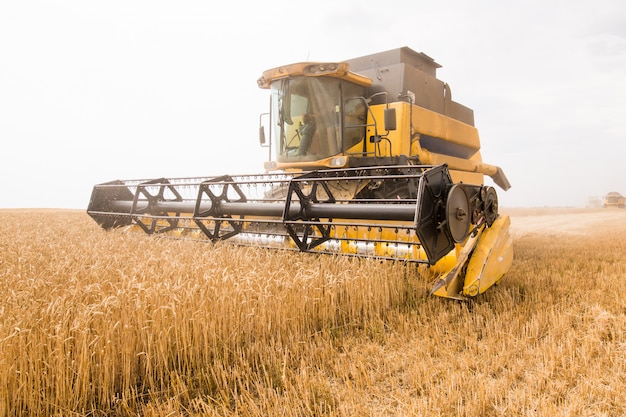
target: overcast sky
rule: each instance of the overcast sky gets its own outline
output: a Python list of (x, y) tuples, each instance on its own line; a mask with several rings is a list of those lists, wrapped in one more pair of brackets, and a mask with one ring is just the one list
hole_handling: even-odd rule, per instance
[(453, 99), (473, 109), (482, 141), (484, 162), (501, 166), (512, 184), (510, 191), (497, 191), (503, 207), (584, 206), (588, 199), (614, 190), (626, 195), (626, 3), (622, 0), (589, 0), (504, 2), (499, 0), (455, 1), (414, 0), (297, 2), (284, 0), (248, 3), (196, 1), (0, 1), (0, 139), (2, 146), (0, 168), (0, 207), (86, 208), (94, 184), (117, 179), (199, 176), (262, 172), (267, 153), (258, 146), (258, 118), (268, 107), (267, 91), (258, 89), (255, 81), (265, 69), (299, 61), (338, 61), (405, 46), (429, 55), (442, 65), (437, 77), (451, 85)]

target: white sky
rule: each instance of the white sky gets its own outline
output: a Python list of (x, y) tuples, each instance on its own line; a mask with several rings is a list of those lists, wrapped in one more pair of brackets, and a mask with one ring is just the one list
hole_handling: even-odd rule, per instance
[(282, 0), (262, 2), (156, 1), (0, 1), (0, 207), (86, 208), (94, 184), (117, 179), (200, 176), (262, 172), (267, 150), (258, 147), (258, 115), (268, 109), (268, 92), (257, 88), (256, 80), (265, 69), (301, 60), (338, 61), (404, 46), (426, 53), (442, 65), (437, 77), (450, 84), (454, 100), (473, 109), (482, 140), (484, 161), (502, 167), (513, 186), (508, 192), (498, 190), (501, 207), (584, 206), (588, 198), (616, 190), (626, 195), (626, 3), (622, 0), (533, 0), (515, 3), (495, 0), (454, 1), (390, 0), (379, 2), (317, 0), (311, 3)]

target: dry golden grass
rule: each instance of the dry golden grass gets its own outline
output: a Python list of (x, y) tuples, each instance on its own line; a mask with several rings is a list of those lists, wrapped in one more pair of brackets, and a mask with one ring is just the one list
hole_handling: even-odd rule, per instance
[[(617, 211), (615, 224), (608, 231), (561, 238), (552, 234), (521, 234), (515, 238), (515, 264), (501, 284), (469, 304), (429, 297), (430, 282), (410, 266), (365, 260), (310, 255), (178, 241), (101, 230), (84, 212), (52, 210), (0, 210), (0, 387), (0, 415), (241, 416), (482, 416), (620, 416), (626, 407), (626, 281), (626, 216)], [(514, 225), (533, 213), (512, 213)]]

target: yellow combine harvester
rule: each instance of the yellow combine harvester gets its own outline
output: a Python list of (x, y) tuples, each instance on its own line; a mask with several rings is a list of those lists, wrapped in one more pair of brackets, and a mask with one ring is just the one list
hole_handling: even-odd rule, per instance
[(603, 198), (602, 207), (605, 208), (611, 207), (624, 208), (626, 207), (626, 198), (617, 192), (608, 192)]
[(449, 86), (436, 78), (436, 69), (440, 67), (432, 58), (405, 47), (341, 62), (292, 64), (265, 71), (258, 81), (259, 88), (270, 89), (270, 114), (261, 116), (260, 145), (270, 148), (264, 174), (191, 178), (113, 181), (94, 186), (87, 213), (104, 228), (128, 227), (152, 234), (216, 241), (227, 240), (237, 244), (414, 262), (431, 266), (438, 274), (432, 293), (439, 296), (461, 299), (478, 295), (499, 281), (509, 268), (513, 257), (509, 217), (499, 214), (496, 189), (483, 183), (485, 174), (506, 191), (511, 185), (499, 167), (482, 163), (479, 138), (471, 109), (452, 101)]

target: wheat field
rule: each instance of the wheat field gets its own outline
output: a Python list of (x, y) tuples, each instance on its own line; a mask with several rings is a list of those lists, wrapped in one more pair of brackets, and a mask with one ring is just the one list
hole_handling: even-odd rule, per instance
[(0, 210), (0, 378), (0, 416), (551, 416), (622, 416), (626, 403), (626, 210), (511, 211), (514, 234), (515, 260), (511, 270), (498, 285), (472, 302), (457, 302), (428, 296), (433, 277), (415, 266), (353, 258), (322, 256), (165, 239), (100, 229), (82, 210)]

